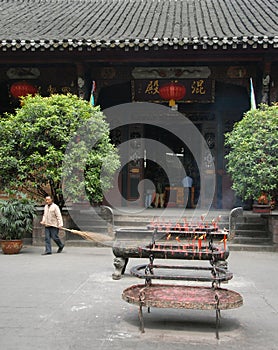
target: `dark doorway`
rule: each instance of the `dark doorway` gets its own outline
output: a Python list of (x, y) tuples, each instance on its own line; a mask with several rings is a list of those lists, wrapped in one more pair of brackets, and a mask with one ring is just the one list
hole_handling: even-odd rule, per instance
[[(182, 180), (185, 173), (189, 174), (193, 178), (194, 188), (193, 200), (195, 205), (197, 203), (200, 191), (200, 176), (198, 167), (193, 155), (187, 146), (176, 136), (167, 130), (166, 129), (151, 125), (144, 125), (144, 137), (147, 139), (151, 139), (156, 141), (160, 144), (167, 146), (170, 152), (165, 152), (158, 147), (158, 149), (146, 148), (145, 152), (146, 160), (144, 166), (145, 173), (155, 175), (159, 170), (161, 164), (163, 164), (163, 170), (165, 174), (166, 192), (165, 207), (168, 203), (167, 193), (171, 189), (171, 194), (176, 194), (171, 203), (172, 206), (183, 206), (183, 195)], [(175, 162), (173, 158), (178, 158), (180, 162)]]

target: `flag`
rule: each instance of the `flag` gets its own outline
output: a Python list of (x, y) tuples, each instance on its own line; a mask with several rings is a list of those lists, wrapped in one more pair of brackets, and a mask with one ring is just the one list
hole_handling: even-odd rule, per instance
[(253, 85), (252, 78), (250, 78), (250, 106), (251, 108), (249, 109), (253, 110), (256, 109), (256, 103), (254, 91)]
[(96, 90), (96, 85), (95, 81), (92, 81), (92, 89), (91, 91), (90, 102), (93, 107), (95, 104), (94, 97), (94, 93)]

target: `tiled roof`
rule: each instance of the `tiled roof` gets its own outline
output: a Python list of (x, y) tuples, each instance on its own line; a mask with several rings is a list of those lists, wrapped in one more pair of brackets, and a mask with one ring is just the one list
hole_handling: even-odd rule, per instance
[(99, 50), (107, 48), (121, 48), (126, 50), (164, 47), (204, 49), (250, 48), (259, 48), (278, 47), (278, 0), (125, 0), (0, 0), (0, 50), (92, 50)]

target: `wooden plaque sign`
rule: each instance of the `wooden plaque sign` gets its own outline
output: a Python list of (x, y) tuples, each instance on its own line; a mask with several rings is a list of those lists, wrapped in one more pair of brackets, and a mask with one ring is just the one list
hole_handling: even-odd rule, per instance
[(133, 101), (157, 102), (162, 103), (167, 101), (162, 99), (159, 94), (159, 88), (164, 85), (173, 81), (178, 83), (184, 85), (186, 89), (186, 93), (183, 99), (178, 102), (187, 103), (191, 103), (195, 102), (200, 103), (209, 103), (214, 102), (214, 80), (208, 79), (196, 78), (198, 79), (182, 79), (178, 80), (164, 79), (137, 79), (132, 81), (132, 93)]

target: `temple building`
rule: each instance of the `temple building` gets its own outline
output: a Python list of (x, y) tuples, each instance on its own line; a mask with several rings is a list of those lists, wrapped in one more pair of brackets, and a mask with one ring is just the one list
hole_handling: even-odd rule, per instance
[[(206, 0), (33, 0), (0, 0), (0, 114), (11, 112), (19, 106), (19, 96), (25, 93), (40, 93), (43, 97), (55, 93), (73, 93), (89, 101), (93, 92), (94, 102), (104, 111), (113, 111), (114, 107), (126, 104), (130, 110), (132, 103), (140, 102), (159, 105), (179, 114), (194, 125), (206, 142), (209, 154), (202, 154), (208, 169), (200, 169), (188, 144), (169, 129), (159, 125), (159, 118), (150, 117), (149, 122), (141, 123), (130, 114), (129, 123), (119, 123), (111, 131), (111, 139), (118, 146), (129, 140), (133, 141), (130, 145), (129, 158), (125, 161), (117, 180), (121, 194), (129, 204), (138, 199), (138, 183), (148, 175), (158, 172), (158, 157), (169, 167), (174, 175), (166, 185), (168, 189), (172, 188), (175, 194), (168, 203), (173, 206), (183, 206), (183, 200), (180, 163), (193, 178), (193, 205), (196, 204), (201, 190), (200, 171), (209, 171), (212, 162), (215, 176), (213, 208), (231, 209), (237, 200), (231, 186), (231, 180), (225, 169), (225, 155), (228, 151), (224, 144), (225, 135), (250, 107), (251, 90), (253, 86), (257, 105), (261, 103), (271, 104), (278, 99), (278, 39), (277, 0)], [(139, 143), (140, 139), (147, 139), (165, 145), (152, 153), (152, 146), (147, 147), (147, 143)], [(172, 161), (173, 154), (181, 161), (177, 164)], [(133, 153), (140, 146), (140, 156)]]

